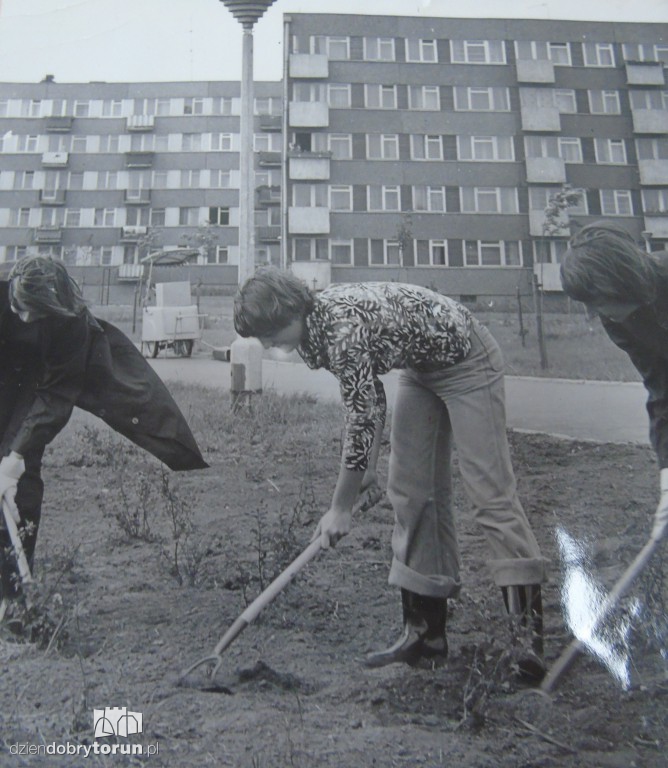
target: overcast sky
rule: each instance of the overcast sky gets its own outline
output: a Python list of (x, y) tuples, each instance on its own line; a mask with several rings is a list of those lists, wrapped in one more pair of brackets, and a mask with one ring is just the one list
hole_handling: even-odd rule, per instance
[[(50, 73), (60, 82), (97, 81), (239, 80), (241, 65), (241, 27), (219, 0), (0, 0), (0, 82), (37, 82)], [(451, 17), (528, 18), (621, 21), (668, 21), (668, 0), (471, 0), (277, 0), (256, 25), (254, 33), (254, 75), (256, 80), (277, 80), (281, 78), (282, 60), (282, 14), (292, 12), (353, 13)]]

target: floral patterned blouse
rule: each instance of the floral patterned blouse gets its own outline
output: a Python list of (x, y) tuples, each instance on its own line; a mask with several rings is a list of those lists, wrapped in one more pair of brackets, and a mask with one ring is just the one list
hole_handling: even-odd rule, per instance
[(326, 368), (338, 378), (346, 413), (346, 437), (343, 451), (346, 469), (364, 471), (368, 465), (376, 424), (385, 423), (386, 397), (379, 376), (393, 369), (412, 369), (422, 372), (432, 372), (457, 363), (464, 359), (470, 351), (471, 314), (457, 302), (430, 290), (412, 284), (379, 283), (335, 284), (316, 295), (314, 309), (306, 318), (306, 331), (298, 352), (310, 368)]

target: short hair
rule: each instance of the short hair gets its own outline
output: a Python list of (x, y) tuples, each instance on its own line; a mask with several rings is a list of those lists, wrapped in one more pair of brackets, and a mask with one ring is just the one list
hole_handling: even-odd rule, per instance
[(38, 255), (25, 257), (16, 262), (8, 276), (10, 302), (17, 302), (21, 307), (49, 315), (77, 317), (87, 310), (87, 306), (79, 287), (67, 271), (62, 262), (48, 257)]
[(560, 270), (561, 280), (564, 290), (568, 296), (585, 304), (603, 300), (649, 304), (655, 300), (657, 295), (658, 262), (649, 254), (639, 247), (629, 232), (614, 222), (600, 221), (583, 226), (569, 241), (569, 247), (562, 259)]
[(237, 293), (234, 304), (234, 325), (238, 334), (243, 337), (256, 337), (274, 333), (283, 329), (293, 321), (310, 313), (314, 305), (314, 295), (305, 283), (289, 271), (280, 270), (274, 267), (262, 267), (246, 280)]

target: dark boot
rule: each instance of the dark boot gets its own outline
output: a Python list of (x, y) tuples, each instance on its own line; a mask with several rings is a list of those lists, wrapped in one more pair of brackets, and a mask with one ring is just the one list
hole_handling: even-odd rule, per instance
[(528, 682), (540, 683), (546, 672), (543, 644), (543, 615), (541, 589), (540, 585), (521, 585), (515, 586), (502, 587), (503, 599), (509, 615), (519, 619), (521, 625), (531, 631), (531, 647), (524, 650), (518, 661), (520, 676)]
[(405, 663), (415, 667), (423, 660), (436, 664), (442, 664), (447, 657), (448, 649), (446, 634), (447, 602), (446, 598), (436, 598), (424, 596), (401, 589), (404, 626), (402, 634), (395, 644), (385, 650), (368, 655), (363, 662), (367, 667), (380, 667), (394, 663)]

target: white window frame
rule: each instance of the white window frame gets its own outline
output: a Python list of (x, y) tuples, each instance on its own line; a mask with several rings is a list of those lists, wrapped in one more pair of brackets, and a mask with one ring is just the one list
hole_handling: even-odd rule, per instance
[(638, 109), (657, 110), (668, 110), (668, 90), (663, 91), (657, 90), (630, 90), (630, 102), (632, 110)]
[(553, 93), (554, 101), (554, 106), (556, 107), (560, 114), (577, 114), (577, 101), (576, 94), (574, 89), (555, 89)]
[[(450, 40), (451, 60), (452, 64), (466, 64), (487, 65), (494, 64), (498, 65), (507, 63), (505, 45), (503, 40)], [(482, 54), (482, 58), (478, 58), (477, 54)]]
[[(454, 91), (454, 107), (455, 111), (479, 112), (506, 112), (510, 111), (510, 101), (508, 88), (504, 86), (455, 86)], [(484, 108), (479, 106), (473, 107), (472, 104), (473, 97), (486, 95), (487, 104)]]
[(397, 110), (397, 85), (371, 84), (366, 83), (364, 87), (365, 97), (365, 107), (368, 109), (388, 109)]
[(180, 172), (180, 189), (197, 189), (201, 187), (201, 173), (200, 169), (182, 169)]
[[(399, 212), (401, 209), (401, 196), (400, 185), (369, 185), (367, 188), (367, 210), (370, 212)], [(378, 204), (374, 201), (377, 196)]]
[(616, 67), (615, 58), (614, 47), (613, 43), (589, 42), (585, 41), (583, 45), (584, 65), (591, 67)]
[(443, 137), (439, 134), (410, 134), (410, 143), (411, 159), (417, 161), (443, 161)]
[[(565, 163), (576, 164), (581, 164), (583, 160), (581, 140), (580, 137), (564, 137), (560, 136), (558, 139), (558, 147), (559, 157), (564, 160)], [(566, 150), (572, 150), (575, 149), (576, 158), (569, 157), (570, 153)]]
[[(351, 84), (347, 83), (330, 83), (326, 85), (327, 101), (327, 105), (333, 109), (346, 109), (351, 107)], [(342, 97), (342, 103), (339, 103), (339, 97)]]
[(221, 133), (214, 133), (210, 134), (210, 147), (211, 151), (233, 151), (233, 139), (231, 133), (219, 132)]
[[(562, 191), (562, 187), (545, 187), (533, 185), (529, 187), (529, 211), (539, 211), (544, 212), (550, 202), (552, 197)], [(587, 197), (583, 189), (579, 191), (581, 192), (578, 205), (570, 207), (566, 209), (569, 214), (580, 215), (588, 215)]]
[(636, 151), (639, 160), (668, 160), (668, 137), (658, 137), (654, 138), (644, 137), (636, 138)]
[[(513, 187), (460, 187), (460, 209), (462, 213), (487, 214), (517, 214), (519, 210), (517, 188)], [(483, 201), (494, 200), (494, 210), (484, 209)]]
[[(412, 206), (414, 211), (440, 213), (444, 213), (447, 211), (446, 202), (446, 191), (445, 186), (439, 185), (413, 185), (411, 189), (412, 197)], [(419, 198), (423, 197), (423, 201)]]
[(440, 87), (437, 85), (409, 85), (408, 90), (408, 103), (409, 109), (424, 111), (440, 111), (441, 107), (440, 94)]
[(38, 151), (38, 146), (39, 138), (37, 135), (19, 134), (17, 137), (17, 152), (22, 153), (34, 153)]
[(599, 189), (601, 212), (603, 216), (633, 216), (633, 203), (631, 190), (615, 189)]
[[(332, 264), (349, 266), (353, 264), (354, 250), (353, 239), (337, 238), (329, 240), (329, 259)], [(348, 255), (347, 261), (339, 258), (335, 258), (334, 253), (337, 248), (346, 250)]]
[(668, 188), (663, 187), (655, 189), (645, 189), (641, 190), (643, 210), (644, 214), (663, 214), (668, 213)]
[[(430, 239), (432, 240), (418, 240), (415, 244), (415, 265), (420, 268), (425, 267), (429, 267), (440, 268), (449, 266), (448, 241), (444, 239), (442, 240)], [(443, 254), (443, 262), (436, 256), (441, 250)], [(427, 257), (427, 261), (422, 260), (423, 255)]]
[(344, 212), (353, 210), (353, 190), (352, 185), (329, 185), (329, 207), (331, 211)]
[[(341, 160), (344, 159), (352, 159), (352, 134), (327, 134), (327, 141), (328, 151), (332, 152), (333, 159)], [(337, 146), (343, 148), (344, 152), (339, 152), (335, 147)]]
[(589, 107), (591, 114), (602, 115), (617, 115), (621, 114), (621, 105), (618, 90), (604, 89), (606, 90), (589, 90), (588, 95)]
[[(318, 35), (310, 37), (309, 46), (310, 53), (317, 54), (326, 55), (329, 60), (350, 60), (350, 38), (347, 36), (332, 36)], [(338, 54), (340, 49), (343, 55)]]
[(365, 36), (363, 39), (363, 57), (364, 61), (379, 62), (392, 62), (396, 61), (395, 41), (394, 37), (375, 37)]
[[(94, 208), (93, 219), (93, 227), (97, 228), (106, 227), (112, 227), (116, 226), (116, 209), (112, 208)], [(98, 223), (98, 215), (100, 220), (101, 223)]]
[[(457, 160), (465, 162), (514, 162), (515, 158), (513, 136), (479, 136), (457, 135)], [(506, 148), (510, 150), (509, 156), (502, 158), (501, 146), (502, 142), (506, 144)], [(483, 148), (490, 148), (492, 153), (491, 157), (487, 157), (481, 156), (480, 150)]]
[(626, 144), (624, 139), (617, 139), (594, 137), (595, 156), (597, 164), (608, 165), (627, 165), (627, 161)]
[[(501, 240), (497, 241), (485, 240), (464, 240), (463, 245), (464, 265), (467, 267), (512, 267), (521, 268), (523, 263), (522, 246), (521, 241), (509, 241)], [(485, 260), (485, 251), (491, 248), (498, 249), (498, 261), (483, 263)], [(510, 244), (516, 245), (517, 249), (517, 262), (509, 259)], [(475, 261), (470, 260), (470, 252), (469, 245), (475, 246)]]
[(405, 42), (406, 57), (406, 61), (412, 63), (438, 63), (438, 57), (437, 44), (435, 39), (425, 38), (407, 38)]
[[(384, 161), (399, 159), (399, 138), (398, 134), (366, 134), (366, 159)], [(378, 141), (378, 155), (373, 155), (371, 151), (372, 147), (372, 143), (376, 138)]]

